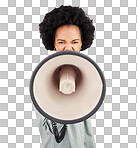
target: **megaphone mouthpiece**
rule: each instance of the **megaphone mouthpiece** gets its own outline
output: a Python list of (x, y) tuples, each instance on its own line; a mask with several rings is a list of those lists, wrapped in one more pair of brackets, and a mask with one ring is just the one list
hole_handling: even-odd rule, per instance
[(65, 66), (60, 70), (59, 77), (60, 75), (59, 86), (59, 91), (63, 93), (64, 94), (70, 94), (74, 92), (75, 92), (75, 85), (76, 73), (73, 67), (71, 66)]

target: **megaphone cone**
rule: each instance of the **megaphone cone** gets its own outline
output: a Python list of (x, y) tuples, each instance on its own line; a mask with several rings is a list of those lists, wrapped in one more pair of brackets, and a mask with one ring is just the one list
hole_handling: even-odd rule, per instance
[(92, 59), (85, 55), (78, 52), (70, 51), (62, 51), (53, 54), (47, 57), (42, 61), (38, 65), (34, 71), (31, 78), (30, 83), (30, 93), (32, 101), (37, 110), (44, 116), (49, 119), (56, 122), (66, 124), (71, 124), (75, 123), (80, 122), (87, 119), (93, 115), (97, 111), (101, 105), (103, 101), (105, 96), (106, 86), (104, 75), (99, 67)]

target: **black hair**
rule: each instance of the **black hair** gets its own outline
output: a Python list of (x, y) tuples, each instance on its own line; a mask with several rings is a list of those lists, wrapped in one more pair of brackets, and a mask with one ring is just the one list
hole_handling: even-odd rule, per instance
[(82, 48), (81, 51), (86, 49), (90, 47), (94, 39), (94, 34), (95, 28), (93, 24), (93, 20), (90, 20), (90, 19), (85, 13), (82, 9), (83, 8), (68, 6), (64, 6), (62, 5), (58, 8), (54, 8), (53, 10), (46, 14), (43, 20), (39, 25), (40, 36), (44, 45), (47, 50), (54, 50), (54, 46), (55, 34), (58, 27), (65, 25), (74, 25), (78, 26), (81, 33), (82, 44)]

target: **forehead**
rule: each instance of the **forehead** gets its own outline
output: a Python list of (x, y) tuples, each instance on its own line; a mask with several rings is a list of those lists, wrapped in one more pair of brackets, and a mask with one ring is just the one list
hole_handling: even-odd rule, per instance
[(60, 27), (59, 27), (56, 32), (55, 37), (58, 37), (56, 38), (61, 37), (63, 38), (64, 37), (70, 38), (71, 36), (72, 38), (75, 37), (80, 37), (81, 36), (80, 31), (78, 26), (74, 25), (64, 25)]

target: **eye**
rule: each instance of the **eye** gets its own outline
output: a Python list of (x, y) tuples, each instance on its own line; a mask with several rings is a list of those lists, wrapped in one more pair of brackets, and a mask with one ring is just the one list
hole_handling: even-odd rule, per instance
[(63, 44), (65, 42), (58, 42), (59, 44)]
[(73, 44), (77, 44), (79, 42), (74, 41), (76, 42), (73, 42)]

